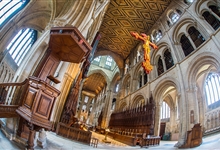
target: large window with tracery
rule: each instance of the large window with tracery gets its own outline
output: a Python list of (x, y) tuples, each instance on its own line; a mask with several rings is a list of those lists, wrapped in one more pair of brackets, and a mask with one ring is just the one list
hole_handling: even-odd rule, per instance
[(161, 116), (160, 114), (161, 118), (161, 119), (165, 119), (170, 118), (170, 108), (167, 103), (163, 101), (161, 108)]
[(27, 53), (28, 53), (30, 49), (37, 39), (37, 31), (29, 28), (24, 28), (26, 29), (21, 29), (15, 36), (6, 48), (12, 58), (17, 65), (19, 66), (22, 61), (25, 57)]
[(219, 102), (220, 104), (220, 78), (219, 74), (215, 73), (210, 73), (207, 77), (205, 83), (205, 92), (207, 103), (207, 105), (211, 107), (215, 105), (216, 106), (214, 107), (219, 106), (220, 106)]
[(4, 24), (9, 20), (17, 13), (23, 8), (26, 6), (29, 1), (30, 0), (0, 0), (0, 11), (1, 9), (0, 18), (0, 27), (4, 25), (2, 24)]

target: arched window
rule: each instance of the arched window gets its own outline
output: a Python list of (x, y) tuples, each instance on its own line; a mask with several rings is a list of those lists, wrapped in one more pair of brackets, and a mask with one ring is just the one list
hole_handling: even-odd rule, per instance
[(140, 70), (139, 77), (139, 88), (142, 87), (142, 72)]
[(209, 106), (215, 103), (220, 101), (220, 76), (218, 74), (214, 73), (210, 73), (207, 77), (205, 83), (205, 93), (208, 106)]
[(92, 64), (99, 65), (100, 63), (100, 61), (102, 57), (100, 56), (96, 57), (92, 62)]
[(194, 0), (184, 0), (184, 3), (188, 4), (188, 5), (192, 3)]
[(99, 62), (100, 62), (101, 56), (99, 56), (95, 58), (94, 61)]
[(176, 11), (180, 16), (182, 13), (182, 11), (178, 9), (176, 9)]
[(111, 111), (112, 110), (116, 109), (115, 108), (116, 100), (116, 98), (113, 98), (112, 103)]
[(16, 64), (19, 66), (22, 61), (32, 46), (35, 42), (37, 38), (37, 31), (29, 28), (25, 28), (27, 29), (21, 29), (15, 36), (12, 40), (7, 47), (7, 50)]
[(148, 81), (148, 76), (146, 72), (144, 70), (144, 83), (145, 85)]
[(174, 23), (179, 19), (180, 15), (177, 13), (173, 11), (171, 13), (170, 11), (169, 18), (171, 19), (172, 23)]
[(163, 64), (162, 61), (161, 57), (159, 57), (158, 62), (158, 66), (157, 70), (158, 72), (158, 76), (164, 72)]
[(188, 32), (196, 47), (199, 47), (205, 40), (201, 33), (193, 26), (189, 28), (188, 31)]
[(153, 39), (157, 42), (162, 38), (162, 31), (160, 30), (156, 30), (158, 31), (154, 31), (153, 35)]
[(209, 6), (209, 8), (217, 15), (218, 15), (219, 18), (220, 16), (220, 11), (219, 7), (212, 5)]
[(172, 56), (169, 50), (167, 49), (164, 54), (165, 62), (166, 64), (166, 68), (167, 70), (171, 68), (174, 64)]
[(214, 30), (217, 30), (218, 29), (220, 25), (220, 21), (219, 20), (214, 17), (216, 16), (214, 16), (207, 11), (205, 11), (202, 15), (208, 23), (212, 26)]
[(84, 103), (87, 103), (89, 99), (89, 97), (87, 96), (85, 96)]
[(111, 56), (107, 56), (106, 63), (105, 62), (106, 66), (111, 67), (112, 65), (112, 57)]
[(161, 119), (171, 118), (170, 117), (170, 108), (167, 103), (163, 101), (161, 108)]
[(115, 89), (116, 94), (119, 90), (119, 83), (117, 83)]
[(17, 13), (23, 8), (26, 6), (29, 1), (30, 0), (1, 0), (0, 3), (0, 11), (1, 9), (0, 18), (0, 27), (2, 27), (4, 23), (5, 23), (9, 20)]
[(185, 56), (188, 56), (193, 50), (194, 52), (194, 49), (189, 40), (185, 35), (182, 35), (180, 41), (182, 48), (184, 52)]

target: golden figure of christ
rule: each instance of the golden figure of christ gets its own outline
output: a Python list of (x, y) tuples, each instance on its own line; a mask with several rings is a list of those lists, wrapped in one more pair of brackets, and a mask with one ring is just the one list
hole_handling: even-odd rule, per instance
[(137, 39), (142, 41), (143, 42), (144, 56), (144, 60), (146, 60), (142, 62), (142, 66), (147, 74), (148, 74), (152, 71), (153, 67), (150, 63), (150, 45), (153, 49), (157, 50), (155, 49), (159, 49), (158, 48), (154, 43), (150, 42), (150, 36), (143, 33), (140, 34), (140, 35), (136, 32), (131, 32), (131, 35)]

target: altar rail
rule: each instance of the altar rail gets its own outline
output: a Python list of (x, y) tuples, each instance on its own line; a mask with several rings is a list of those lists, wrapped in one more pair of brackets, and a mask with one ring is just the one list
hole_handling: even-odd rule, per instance
[(72, 140), (76, 140), (77, 141), (82, 142), (89, 145), (91, 140), (91, 135), (93, 134), (89, 131), (86, 131), (82, 130), (72, 127), (70, 127), (62, 123), (59, 123), (57, 127), (56, 134), (67, 138)]

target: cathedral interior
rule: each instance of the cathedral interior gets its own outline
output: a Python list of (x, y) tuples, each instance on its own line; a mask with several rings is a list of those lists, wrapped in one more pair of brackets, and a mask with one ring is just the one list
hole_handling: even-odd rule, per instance
[[(65, 138), (78, 141), (87, 144), (93, 144), (98, 141), (93, 135), (98, 134), (111, 137), (115, 140), (130, 146), (159, 146), (163, 140), (174, 141), (177, 148), (193, 148), (201, 145), (204, 137), (217, 134), (220, 130), (220, 0), (215, 0), (0, 0), (0, 7), (0, 107), (0, 128), (3, 135), (10, 140), (25, 146), (29, 149), (33, 149), (37, 145), (45, 149), (46, 133), (51, 132)], [(102, 142), (107, 143), (105, 138)]]

